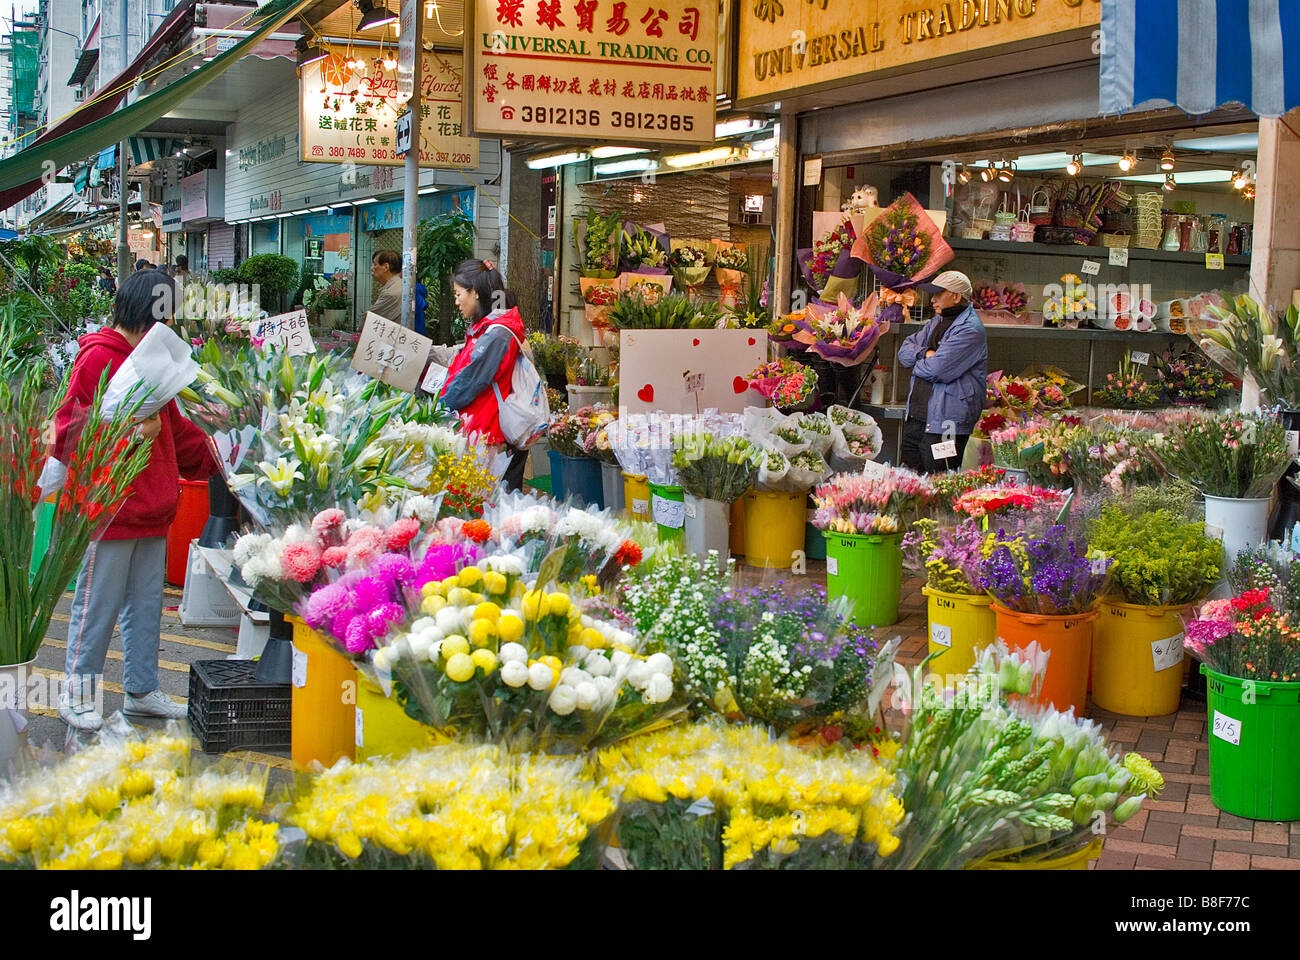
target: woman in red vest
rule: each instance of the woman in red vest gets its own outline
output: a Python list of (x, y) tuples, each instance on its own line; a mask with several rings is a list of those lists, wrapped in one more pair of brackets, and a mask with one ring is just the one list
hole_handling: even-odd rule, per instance
[(503, 400), (510, 394), (514, 365), (524, 341), (524, 327), (513, 297), (492, 261), (466, 260), (458, 266), (452, 278), (455, 304), (468, 323), (464, 345), (450, 366), (442, 392), (443, 401), (452, 410), (461, 414), (465, 433), (479, 435), (485, 443), (504, 447), (512, 457), (502, 480), (510, 491), (521, 489), (528, 450), (517, 450), (507, 444), (500, 429), (495, 385)]

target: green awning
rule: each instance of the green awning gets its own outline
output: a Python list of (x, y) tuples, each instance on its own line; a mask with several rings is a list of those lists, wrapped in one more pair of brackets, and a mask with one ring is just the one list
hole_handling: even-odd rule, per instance
[(247, 24), (250, 34), (228, 50), (155, 93), (65, 135), (30, 147), (0, 162), (0, 192), (40, 182), (44, 171), (63, 167), (98, 153), (108, 146), (140, 132), (177, 107), (227, 70), (288, 21), (312, 4), (315, 0), (272, 0), (251, 15)]

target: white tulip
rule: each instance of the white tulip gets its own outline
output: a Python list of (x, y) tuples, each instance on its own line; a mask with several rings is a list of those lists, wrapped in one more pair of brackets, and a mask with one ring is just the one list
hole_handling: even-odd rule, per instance
[(599, 688), (592, 682), (582, 682), (575, 688), (576, 704), (579, 710), (591, 710), (601, 699)]
[(534, 690), (540, 691), (549, 689), (554, 681), (554, 674), (552, 668), (547, 664), (538, 662), (531, 665), (528, 669), (528, 685)]
[(664, 653), (659, 652), (650, 656), (647, 660), (647, 664), (652, 673), (671, 677), (674, 670), (674, 666), (671, 657)]
[(520, 660), (503, 661), (500, 671), (501, 680), (509, 687), (516, 688), (521, 686), (529, 680), (529, 671), (524, 661)]
[(613, 667), (609, 659), (604, 656), (600, 651), (593, 651), (587, 655), (583, 663), (584, 669), (595, 677), (607, 677), (612, 671)]
[(635, 688), (639, 690), (643, 690), (653, 675), (649, 667), (645, 661), (638, 660), (632, 664), (627, 673), (627, 681)]
[(650, 678), (644, 693), (644, 698), (647, 703), (663, 703), (670, 699), (673, 693), (673, 683), (670, 677), (662, 674), (653, 674)]
[(560, 716), (566, 716), (572, 713), (578, 703), (574, 688), (566, 684), (559, 684), (552, 693), (549, 701), (550, 709)]
[(498, 658), (502, 663), (517, 662), (526, 665), (528, 657), (527, 651), (522, 645), (512, 642), (502, 645), (498, 654)]

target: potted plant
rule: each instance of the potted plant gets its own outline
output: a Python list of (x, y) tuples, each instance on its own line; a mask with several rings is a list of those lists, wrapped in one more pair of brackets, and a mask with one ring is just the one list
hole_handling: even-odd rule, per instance
[(1267, 537), (1270, 494), (1292, 459), (1283, 425), (1264, 414), (1247, 415), (1228, 413), (1186, 422), (1176, 427), (1166, 438), (1165, 459), (1171, 472), (1199, 489), (1204, 497), (1206, 523), (1222, 532), (1227, 561), (1231, 565), (1240, 549), (1261, 544)]
[(931, 481), (906, 469), (892, 468), (872, 475), (841, 473), (815, 489), (811, 498), (816, 508), (812, 523), (826, 535), (828, 593), (832, 596), (848, 596), (854, 603), (853, 617), (862, 625), (883, 626), (897, 622), (902, 560), (901, 545), (904, 529), (936, 495)]
[(599, 462), (587, 454), (584, 444), (588, 434), (613, 420), (614, 416), (610, 411), (588, 407), (553, 416), (548, 435), (551, 453), (557, 454), (563, 495), (581, 505), (590, 505), (603, 508), (603, 485)]
[(974, 519), (967, 519), (952, 527), (943, 527), (929, 517), (917, 521), (901, 542), (903, 561), (908, 568), (925, 577), (923, 593), (927, 598), (929, 631), (930, 670), (941, 675), (951, 676), (965, 673), (975, 662), (976, 653), (996, 640), (996, 620), (990, 606), (992, 601), (980, 585), (980, 567), (985, 534)]
[(1015, 649), (1027, 649), (1034, 643), (1051, 654), (1037, 702), (1082, 714), (1085, 710), (1093, 624), (1097, 616), (1096, 606), (1107, 587), (1112, 560), (1103, 556), (1089, 557), (1082, 542), (1069, 537), (1064, 527), (1058, 523), (1041, 536), (1025, 531), (1007, 535), (1003, 530), (990, 536), (985, 548), (980, 584), (994, 599), (993, 608), (997, 622), (997, 635)]
[(340, 272), (334, 274), (325, 289), (313, 299), (314, 306), (321, 312), (323, 325), (331, 329), (341, 329), (347, 325), (351, 301), (348, 290), (349, 274)]
[(1293, 622), (1297, 614), (1281, 591), (1265, 588), (1247, 591), (1234, 599), (1209, 601), (1186, 627), (1185, 648), (1201, 662), (1201, 672), (1207, 676), (1208, 699), (1210, 786), (1211, 799), (1218, 808), (1234, 815), (1262, 820), (1300, 820), (1300, 651)]
[(567, 386), (568, 400), (570, 406), (579, 408), (612, 403), (614, 377), (610, 369), (602, 366), (592, 357), (588, 356), (575, 362), (572, 368), (571, 381)]
[(724, 563), (729, 553), (731, 506), (744, 495), (757, 479), (759, 450), (743, 436), (720, 437), (704, 430), (673, 436), (673, 465), (677, 470), (684, 494), (685, 514), (684, 536), (687, 550), (702, 558), (715, 551), (720, 563)]
[(1089, 545), (1115, 559), (1113, 593), (1102, 602), (1095, 627), (1092, 661), (1092, 694), (1095, 704), (1109, 711), (1130, 716), (1159, 716), (1176, 712), (1180, 701), (1183, 673), (1182, 620), (1190, 605), (1203, 598), (1219, 580), (1222, 563), (1222, 543), (1206, 535), (1203, 524), (1187, 522), (1165, 510), (1130, 512), (1112, 503), (1089, 526)]

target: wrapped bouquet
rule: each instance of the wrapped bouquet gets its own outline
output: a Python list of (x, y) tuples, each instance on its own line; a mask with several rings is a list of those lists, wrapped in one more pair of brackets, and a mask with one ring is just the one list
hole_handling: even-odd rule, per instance
[(866, 262), (882, 286), (880, 323), (899, 322), (905, 320), (907, 311), (915, 303), (917, 287), (953, 259), (954, 255), (939, 229), (912, 194), (905, 193), (879, 216), (853, 244), (852, 257)]
[(856, 291), (860, 266), (854, 262), (852, 250), (856, 237), (851, 217), (846, 216), (837, 226), (815, 242), (812, 248), (797, 251), (796, 256), (803, 277), (819, 298), (828, 302), (835, 302), (841, 294), (852, 296)]

